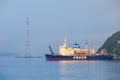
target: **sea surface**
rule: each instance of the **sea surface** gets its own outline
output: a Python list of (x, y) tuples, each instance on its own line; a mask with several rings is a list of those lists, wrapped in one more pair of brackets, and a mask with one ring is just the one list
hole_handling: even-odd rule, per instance
[(102, 61), (46, 61), (45, 58), (0, 58), (0, 80), (120, 80), (120, 61)]

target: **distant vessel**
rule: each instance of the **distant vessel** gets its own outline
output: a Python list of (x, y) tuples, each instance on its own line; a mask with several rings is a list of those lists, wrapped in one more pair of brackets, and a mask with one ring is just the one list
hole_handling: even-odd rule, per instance
[(51, 54), (45, 54), (46, 60), (53, 61), (68, 60), (113, 60), (113, 56), (108, 54), (100, 54), (96, 53), (94, 48), (89, 49), (87, 48), (87, 44), (88, 44), (86, 40), (86, 48), (85, 49), (81, 49), (79, 44), (75, 43), (75, 45), (74, 43), (72, 48), (67, 47), (66, 41), (66, 37), (64, 40), (64, 43), (61, 47), (60, 45), (59, 52), (60, 53), (56, 54), (52, 51), (51, 46), (49, 46)]

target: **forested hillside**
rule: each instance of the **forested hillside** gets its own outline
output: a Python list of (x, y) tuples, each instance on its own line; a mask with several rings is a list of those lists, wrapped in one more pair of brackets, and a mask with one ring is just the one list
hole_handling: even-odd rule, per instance
[(100, 49), (105, 49), (108, 53), (109, 54), (116, 54), (118, 56), (119, 55), (120, 57), (120, 31), (117, 32), (112, 35), (112, 36), (107, 39), (103, 45), (98, 51), (98, 52), (102, 50)]

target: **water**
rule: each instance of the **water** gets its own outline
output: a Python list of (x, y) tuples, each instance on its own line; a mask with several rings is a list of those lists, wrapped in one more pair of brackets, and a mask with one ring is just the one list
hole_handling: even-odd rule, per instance
[(0, 58), (0, 80), (119, 80), (120, 78), (120, 61), (60, 61), (62, 62), (56, 61), (45, 61), (45, 59), (43, 58), (9, 58)]

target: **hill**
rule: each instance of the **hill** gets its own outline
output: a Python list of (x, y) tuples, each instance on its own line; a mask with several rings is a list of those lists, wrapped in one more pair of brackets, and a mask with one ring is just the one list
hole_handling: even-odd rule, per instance
[(8, 53), (10, 52), (6, 53), (0, 52), (0, 57), (16, 57), (18, 55), (14, 53)]
[(98, 51), (98, 52), (102, 50), (103, 49), (105, 49), (108, 53), (109, 54), (117, 54), (115, 55), (120, 56), (120, 31), (116, 32), (112, 35), (112, 36), (108, 38), (102, 46)]

